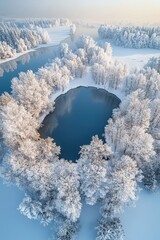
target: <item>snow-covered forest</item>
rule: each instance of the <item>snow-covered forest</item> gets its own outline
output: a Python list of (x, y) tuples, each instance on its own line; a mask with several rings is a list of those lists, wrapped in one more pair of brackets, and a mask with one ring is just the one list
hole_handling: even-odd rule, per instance
[[(1, 147), (0, 172), (5, 181), (13, 183), (25, 191), (26, 195), (19, 206), (20, 212), (31, 219), (36, 219), (45, 224), (52, 222), (56, 229), (56, 240), (74, 240), (80, 227), (79, 220), (83, 201), (90, 205), (100, 203), (101, 218), (97, 224), (97, 240), (120, 240), (124, 239), (123, 227), (118, 216), (126, 205), (132, 204), (136, 201), (139, 187), (139, 183), (149, 190), (154, 190), (160, 187), (160, 166), (159, 162), (160, 152), (160, 78), (159, 59), (151, 59), (143, 69), (129, 71), (127, 66), (113, 59), (111, 45), (106, 42), (102, 48), (89, 36), (81, 36), (76, 43), (76, 47), (73, 51), (66, 43), (62, 43), (59, 48), (59, 57), (48, 66), (41, 68), (35, 74), (31, 71), (20, 73), (18, 78), (12, 79), (12, 95), (5, 93), (0, 97), (0, 125)], [(85, 145), (81, 147), (79, 159), (74, 163), (60, 158), (60, 148), (51, 138), (41, 139), (38, 130), (40, 128), (42, 115), (47, 115), (49, 111), (54, 111), (54, 104), (53, 97), (56, 92), (65, 90), (71, 82), (80, 77), (83, 83), (87, 71), (91, 71), (93, 83), (107, 90), (113, 89), (121, 92), (121, 103), (118, 109), (113, 110), (113, 116), (105, 127), (105, 143), (97, 136), (93, 136), (89, 145)]]
[(5, 59), (13, 57), (16, 53), (20, 53), (34, 48), (40, 45), (40, 44), (44, 44), (48, 43), (49, 39), (49, 35), (46, 29), (44, 28), (50, 28), (60, 26), (71, 26), (71, 34), (73, 34), (75, 30), (75, 28), (73, 24), (67, 19), (55, 19), (51, 20), (43, 19), (31, 19), (27, 20), (5, 20), (0, 22), (0, 59), (6, 60)]
[(115, 44), (119, 46), (123, 46), (127, 48), (151, 48), (160, 49), (160, 27), (159, 27), (131, 26), (111, 25), (101, 25), (98, 30), (98, 35), (99, 33), (100, 38), (105, 39), (109, 41), (111, 41)]

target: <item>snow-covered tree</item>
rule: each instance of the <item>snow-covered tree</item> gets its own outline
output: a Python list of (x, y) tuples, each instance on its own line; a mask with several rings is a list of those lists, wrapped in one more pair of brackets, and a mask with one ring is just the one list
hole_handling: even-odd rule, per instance
[(76, 31), (76, 25), (74, 24), (73, 23), (70, 27), (70, 33), (72, 37), (75, 33)]
[(153, 99), (158, 98), (160, 97), (160, 75), (155, 69), (147, 68), (146, 69), (142, 69), (141, 73), (142, 72), (145, 75), (147, 80), (146, 85), (145, 93), (146, 97), (153, 100)]
[(139, 90), (137, 90), (126, 97), (120, 104), (119, 109), (114, 110), (113, 117), (115, 118), (120, 117), (124, 117), (126, 126), (128, 128), (130, 128), (134, 126), (138, 126), (144, 128), (142, 129), (147, 129), (149, 128), (150, 120), (150, 115), (149, 100), (147, 99), (145, 99), (145, 95), (143, 91)]
[(146, 79), (145, 75), (144, 75), (141, 73), (131, 73), (133, 74), (129, 74), (124, 80), (124, 90), (126, 94), (130, 94), (130, 93), (139, 89), (140, 89), (145, 91), (146, 87), (147, 82), (146, 84), (147, 79)]
[(152, 69), (155, 69), (160, 75), (160, 57), (152, 57), (152, 59), (151, 57), (145, 66), (145, 68), (149, 68), (148, 67)]
[(62, 64), (62, 62), (57, 59), (56, 62), (55, 62), (49, 66), (44, 68), (40, 68), (38, 72), (38, 76), (39, 75), (41, 79), (45, 79), (45, 82), (51, 87), (52, 91), (53, 92), (59, 90), (64, 90), (64, 88), (68, 86), (70, 80), (72, 80), (71, 72), (70, 71), (67, 67)]
[(145, 97), (150, 99), (152, 100), (156, 98), (159, 98), (160, 86), (160, 74), (153, 68), (154, 69), (148, 68), (143, 68), (143, 69), (137, 72), (136, 70), (134, 73), (128, 75), (124, 80), (124, 85), (123, 85), (125, 93), (128, 94), (129, 94), (134, 91), (140, 89), (144, 91), (145, 95)]
[(4, 42), (0, 42), (0, 59), (4, 59), (5, 61), (5, 59), (13, 57), (16, 52), (15, 49), (14, 49), (5, 42), (3, 41)]
[(22, 72), (19, 74), (19, 78), (13, 78), (12, 83), (12, 93), (13, 97), (17, 100), (19, 104), (23, 105), (27, 112), (28, 112), (34, 117), (38, 118), (40, 114), (47, 110), (53, 110), (53, 104), (50, 100), (49, 98), (51, 93), (51, 90), (44, 79), (40, 78), (30, 70), (31, 71), (27, 71), (27, 73)]
[(114, 122), (111, 118), (108, 122), (108, 124), (105, 129), (105, 134), (106, 142), (112, 147), (112, 151), (118, 153), (121, 157), (124, 153), (128, 155), (135, 160), (136, 160), (138, 165), (141, 166), (142, 163), (146, 161), (150, 161), (152, 157), (155, 153), (153, 144), (154, 140), (151, 135), (147, 133), (144, 129), (139, 126), (134, 126), (128, 130), (127, 129), (125, 121), (125, 120), (124, 116), (123, 118), (117, 118)]
[(155, 168), (156, 164), (154, 161), (154, 158), (152, 161), (143, 165), (142, 170), (142, 177), (143, 175), (142, 182), (143, 184), (146, 189), (152, 191), (156, 190), (157, 186), (156, 173), (155, 174), (156, 166)]
[(137, 162), (141, 167), (141, 163), (143, 166), (143, 162), (147, 161), (147, 162), (151, 161), (152, 156), (156, 155), (155, 154), (154, 148), (153, 144), (154, 140), (151, 135), (145, 132), (141, 127), (135, 126), (130, 130), (130, 132), (128, 135), (128, 141), (125, 148), (125, 153), (137, 161)]
[(103, 144), (103, 141), (98, 138), (98, 136), (94, 136), (91, 141), (90, 145), (85, 145), (81, 147), (80, 156), (80, 158), (77, 163), (78, 167), (77, 166), (80, 177), (81, 187), (81, 191), (84, 196), (87, 203), (91, 205), (94, 205), (97, 201), (105, 196), (107, 185), (107, 180), (106, 176), (107, 172), (107, 160), (111, 154), (111, 150), (109, 146), (107, 144)]
[(99, 222), (97, 228), (96, 226), (97, 231), (97, 235), (96, 240), (124, 240), (124, 232), (123, 227), (119, 219), (120, 218), (110, 218), (104, 219), (102, 218)]
[(39, 219), (39, 215), (43, 214), (42, 213), (42, 203), (41, 203), (37, 201), (32, 199), (30, 196), (26, 195), (25, 196), (23, 200), (19, 206), (19, 208), (20, 212), (26, 216), (30, 219)]
[(22, 141), (29, 138), (35, 140), (37, 140), (39, 137), (37, 130), (39, 128), (39, 124), (32, 116), (29, 112), (27, 112), (23, 106), (18, 104), (15, 100), (11, 99), (7, 96), (2, 97), (4, 101), (8, 101), (6, 105), (1, 105), (0, 107), (0, 111), (1, 121), (0, 123), (4, 140), (8, 146), (16, 150), (19, 145), (20, 145)]
[(86, 68), (82, 61), (81, 62), (80, 56), (79, 58), (76, 54), (70, 53), (67, 57), (63, 59), (63, 63), (67, 69), (69, 69), (73, 77), (82, 77), (85, 71), (85, 67)]
[(79, 40), (78, 38), (76, 45), (77, 43), (78, 48), (83, 48), (87, 54), (87, 63), (90, 63), (91, 60), (94, 52), (94, 50), (96, 46), (96, 42), (89, 36), (84, 36), (84, 35), (80, 37), (79, 36)]
[(154, 131), (154, 129), (160, 128), (160, 99), (156, 99), (151, 102), (150, 103), (151, 114), (150, 125), (150, 131)]
[(122, 211), (122, 209), (126, 204), (135, 202), (136, 200), (137, 183), (140, 179), (139, 175), (139, 171), (136, 163), (133, 159), (128, 156), (123, 155), (120, 159), (116, 156), (115, 155), (115, 159), (112, 160), (112, 164), (110, 168), (110, 172), (107, 179), (108, 185), (109, 187), (106, 195), (102, 202), (101, 213), (104, 218), (110, 217), (114, 217), (114, 216)]
[(129, 48), (155, 48), (159, 49), (160, 47), (159, 27), (154, 27), (136, 26), (132, 26), (112, 25), (101, 25), (98, 30), (98, 35), (99, 33), (100, 38), (112, 41), (113, 42), (117, 45), (122, 46)]
[(65, 160), (61, 160), (56, 163), (56, 164), (54, 168), (54, 173), (56, 177), (55, 183), (55, 187), (57, 191), (57, 195), (55, 203), (56, 207), (56, 210), (65, 216), (72, 221), (75, 222), (77, 221), (80, 215), (81, 209), (81, 204), (80, 200), (81, 200), (80, 194), (78, 190), (79, 186), (79, 178), (76, 165), (73, 164)]
[(105, 42), (104, 47), (104, 51), (107, 53), (108, 57), (112, 57), (112, 48), (110, 44), (111, 43)]
[(57, 240), (75, 240), (77, 235), (78, 229), (79, 231), (79, 222), (73, 222), (67, 219), (65, 220), (61, 223), (58, 226), (58, 228), (56, 232), (57, 238)]
[[(92, 76), (96, 84), (104, 85), (114, 89), (118, 89), (122, 87), (122, 84), (124, 79), (128, 73), (128, 71), (127, 66), (122, 64), (117, 61), (110, 61), (110, 59), (108, 59), (107, 54), (105, 60), (105, 61), (97, 59), (95, 59), (94, 64), (92, 67)], [(103, 56), (102, 59), (104, 59)]]
[(67, 43), (61, 43), (59, 47), (60, 55), (61, 58), (67, 56), (67, 55), (70, 51), (69, 46)]

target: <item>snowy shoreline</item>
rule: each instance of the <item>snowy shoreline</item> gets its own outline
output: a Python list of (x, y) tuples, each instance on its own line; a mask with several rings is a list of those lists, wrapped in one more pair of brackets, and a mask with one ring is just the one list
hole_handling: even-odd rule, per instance
[(28, 53), (36, 51), (39, 49), (49, 47), (55, 46), (61, 44), (59, 43), (69, 37), (70, 33), (70, 26), (60, 26), (62, 27), (47, 28), (45, 29), (48, 33), (50, 37), (50, 41), (49, 42), (45, 44), (41, 44), (35, 48), (19, 53), (16, 53), (13, 57), (2, 60), (0, 60), (0, 65), (7, 62), (14, 60)]
[[(125, 95), (121, 90), (117, 90), (110, 88), (106, 87), (108, 86), (100, 85), (95, 83), (92, 77), (92, 73), (91, 72), (90, 67), (88, 67), (85, 75), (81, 78), (76, 78), (70, 81), (67, 87), (62, 91), (61, 90), (57, 91), (51, 95), (51, 101), (53, 102), (60, 96), (67, 93), (69, 91), (73, 89), (75, 89), (81, 87), (95, 87), (97, 89), (101, 89), (105, 90), (110, 93), (113, 94), (122, 101), (125, 96)], [(45, 117), (51, 112), (47, 111), (41, 115), (40, 118), (40, 123), (42, 123), (45, 118)]]

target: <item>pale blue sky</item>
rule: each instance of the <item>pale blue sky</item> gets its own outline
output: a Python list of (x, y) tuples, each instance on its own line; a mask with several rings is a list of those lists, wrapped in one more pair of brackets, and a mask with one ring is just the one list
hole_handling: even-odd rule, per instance
[(113, 20), (142, 21), (149, 22), (160, 22), (160, 0), (98, 0), (81, 0), (79, 1), (73, 0), (15, 0), (0, 0), (0, 16), (21, 17), (67, 17), (77, 19), (92, 20), (96, 21)]

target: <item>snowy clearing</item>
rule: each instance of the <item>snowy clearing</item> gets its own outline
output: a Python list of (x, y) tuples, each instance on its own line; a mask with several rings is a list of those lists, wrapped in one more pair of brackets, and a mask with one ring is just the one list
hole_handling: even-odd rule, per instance
[(160, 203), (159, 205), (160, 194), (156, 192), (155, 193), (151, 192), (143, 191), (139, 194), (139, 199), (136, 204), (136, 207), (129, 207), (125, 208), (124, 213), (122, 213), (120, 218), (121, 218), (123, 226), (125, 231), (125, 236), (126, 234), (125, 240), (159, 240), (160, 238), (160, 230), (159, 226), (160, 218)]
[(150, 49), (145, 48), (143, 49), (139, 49), (127, 48), (116, 46), (111, 44), (111, 45), (113, 52), (113, 58), (116, 59), (121, 62), (128, 65), (130, 69), (138, 67), (138, 68), (142, 68), (148, 61), (151, 57), (159, 57), (160, 55), (160, 50)]
[(83, 205), (80, 217), (80, 231), (78, 233), (77, 240), (95, 240), (96, 238), (96, 231), (95, 227), (98, 225), (97, 222), (100, 217), (101, 217), (99, 211), (99, 205), (97, 204), (93, 206), (87, 205), (84, 202)]
[(70, 26), (62, 26), (60, 27), (48, 28), (44, 29), (47, 30), (48, 34), (49, 34), (50, 40), (47, 44), (43, 45), (41, 45), (37, 48), (43, 47), (47, 47), (57, 45), (62, 41), (68, 37), (69, 37), (70, 33)]
[[(124, 211), (120, 216), (120, 218), (122, 221), (125, 232), (125, 240), (160, 240), (160, 231), (159, 227), (160, 217), (160, 206), (159, 202), (160, 194), (158, 193), (151, 193), (144, 191), (139, 193), (139, 198), (137, 202), (135, 207), (126, 207)], [(82, 210), (81, 214), (80, 219), (81, 228), (78, 234), (77, 240), (96, 240), (96, 232), (95, 227), (97, 226), (97, 222), (100, 216), (99, 211), (98, 205), (91, 206), (84, 204)]]
[(16, 59), (21, 56), (25, 54), (30, 52), (35, 51), (40, 48), (49, 47), (54, 46), (60, 44), (60, 42), (64, 40), (68, 37), (69, 37), (70, 33), (70, 26), (59, 26), (61, 27), (48, 28), (44, 29), (47, 30), (48, 34), (49, 34), (50, 40), (47, 44), (42, 44), (37, 47), (38, 48), (28, 50), (20, 53), (16, 53), (12, 58), (9, 58), (4, 60), (0, 60), (0, 64)]

